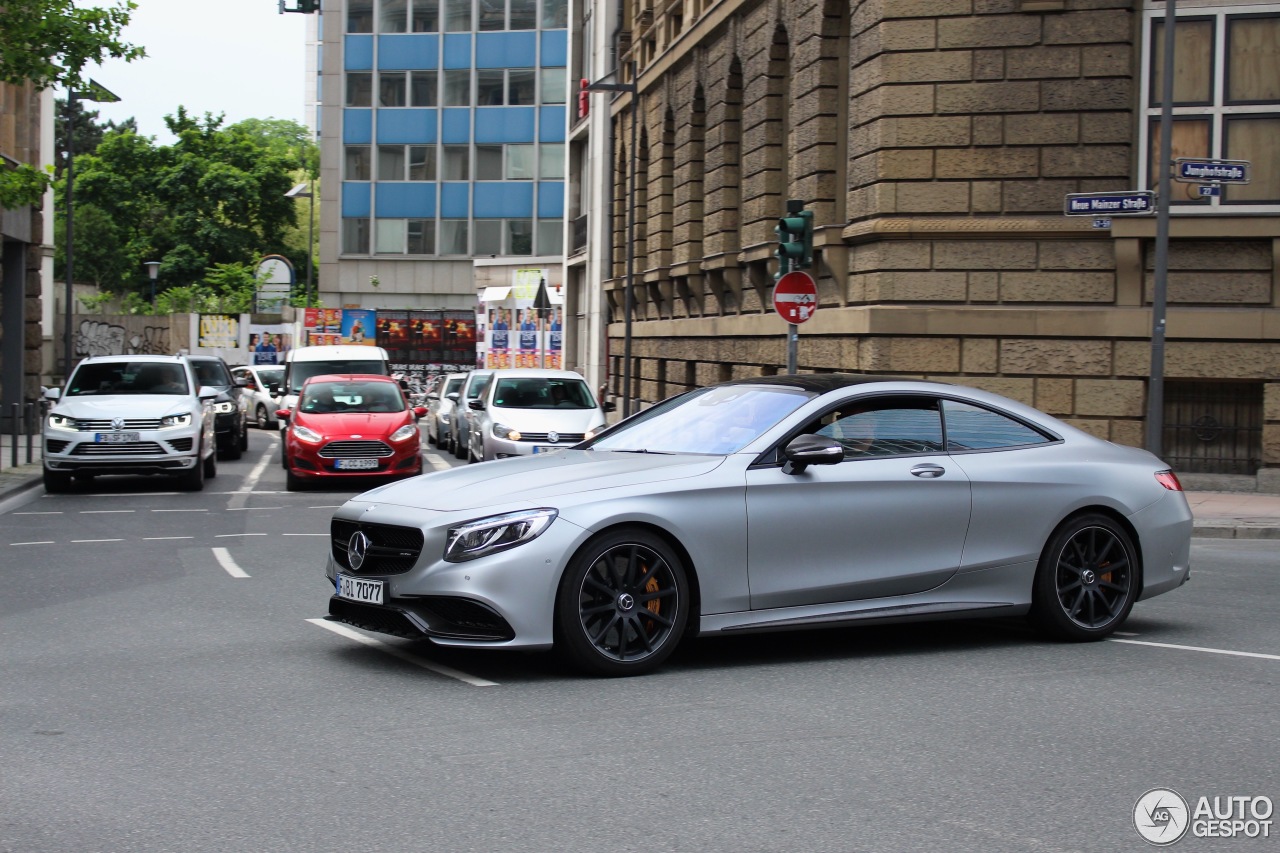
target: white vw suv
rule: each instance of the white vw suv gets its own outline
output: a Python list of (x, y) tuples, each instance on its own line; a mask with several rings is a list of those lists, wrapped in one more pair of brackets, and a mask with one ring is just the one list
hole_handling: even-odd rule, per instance
[(76, 368), (61, 395), (54, 388), (45, 396), (54, 401), (44, 425), (43, 475), (46, 492), (68, 491), (71, 479), (90, 480), (96, 474), (164, 474), (178, 477), (184, 490), (202, 490), (205, 478), (216, 476), (216, 464), (213, 401), (219, 393), (214, 389), (198, 387), (190, 362), (180, 356), (118, 355), (85, 358)]

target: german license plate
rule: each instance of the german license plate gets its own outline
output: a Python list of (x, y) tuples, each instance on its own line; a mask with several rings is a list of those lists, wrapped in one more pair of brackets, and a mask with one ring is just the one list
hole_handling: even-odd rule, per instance
[(379, 463), (377, 459), (340, 459), (335, 461), (335, 468), (338, 470), (377, 470)]
[(336, 584), (336, 593), (338, 597), (363, 603), (383, 605), (383, 598), (384, 582), (379, 580), (366, 580), (338, 574)]
[(140, 432), (114, 432), (112, 433), (97, 433), (95, 437), (95, 443), (112, 444), (137, 443), (140, 439)]
[(535, 445), (533, 448), (533, 454), (548, 453), (563, 449), (564, 448), (553, 446), (549, 446)]

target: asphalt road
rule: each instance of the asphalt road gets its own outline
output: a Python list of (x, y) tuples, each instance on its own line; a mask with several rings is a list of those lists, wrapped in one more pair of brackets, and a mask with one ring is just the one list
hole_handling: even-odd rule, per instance
[[(249, 454), (221, 466), (203, 493), (179, 493), (155, 479), (101, 481), (82, 493), (46, 497), (39, 490), (0, 513), (0, 852), (369, 851), (1108, 851), (1149, 849), (1132, 826), (1134, 803), (1149, 788), (1171, 787), (1186, 797), (1280, 795), (1275, 732), (1280, 675), (1280, 550), (1263, 541), (1196, 540), (1191, 584), (1136, 607), (1123, 638), (1085, 646), (1043, 642), (1016, 623), (984, 622), (886, 627), (694, 641), (656, 675), (630, 680), (586, 680), (561, 667), (552, 656), (443, 652), (425, 645), (332, 630), (322, 622), (330, 589), (322, 575), (329, 516), (356, 489), (285, 492), (276, 436), (253, 430)], [(1181, 849), (1236, 851), (1275, 849), (1276, 839), (1183, 839)]]

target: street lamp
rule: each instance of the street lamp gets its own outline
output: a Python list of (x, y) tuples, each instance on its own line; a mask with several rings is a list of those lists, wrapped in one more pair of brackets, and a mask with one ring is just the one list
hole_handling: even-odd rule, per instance
[(142, 264), (147, 267), (149, 279), (151, 284), (151, 297), (150, 299), (153, 310), (154, 310), (156, 299), (156, 282), (158, 277), (158, 273), (161, 261), (149, 261)]
[(106, 103), (117, 102), (120, 98), (91, 79), (86, 90), (78, 91), (69, 86), (67, 92), (66, 154), (67, 158), (65, 193), (66, 210), (65, 228), (66, 278), (64, 300), (64, 378), (69, 378), (72, 367), (72, 314), (74, 270), (73, 235), (74, 139), (75, 105), (77, 100)]
[(629, 170), (626, 277), (624, 296), (624, 311), (623, 418), (631, 415), (631, 365), (634, 265), (635, 243), (635, 205), (637, 170), (637, 134), (639, 113), (638, 102), (637, 65), (633, 59), (630, 63), (631, 83), (613, 83), (599, 82), (589, 83), (585, 88), (589, 91), (622, 92), (632, 95), (630, 107), (631, 119), (631, 149)]
[(312, 272), (313, 267), (314, 199), (314, 192), (311, 180), (293, 187), (285, 196), (292, 198), (309, 198), (308, 229), (308, 249), (306, 269), (305, 307), (311, 307)]

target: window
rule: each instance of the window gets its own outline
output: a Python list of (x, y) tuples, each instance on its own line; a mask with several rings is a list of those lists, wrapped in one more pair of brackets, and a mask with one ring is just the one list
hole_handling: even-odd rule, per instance
[(349, 254), (369, 254), (369, 220), (365, 218), (345, 218), (343, 222), (342, 252)]
[(409, 105), (415, 107), (434, 107), (438, 105), (438, 72), (433, 70), (410, 71), (410, 82)]
[(467, 219), (441, 219), (439, 225), (439, 241), (438, 254), (445, 255), (468, 255), (468, 240)]
[(445, 70), (444, 75), (444, 106), (471, 106), (471, 69), (461, 69), (459, 70)]
[(347, 33), (373, 33), (373, 0), (348, 0), (347, 7)]
[(943, 400), (943, 409), (946, 426), (947, 450), (951, 452), (1018, 447), (1046, 443), (1052, 440), (1037, 430), (1000, 413), (957, 401)]
[(377, 219), (375, 232), (376, 244), (375, 252), (379, 254), (401, 254), (405, 253), (406, 227), (406, 221), (397, 219)]
[(370, 146), (364, 145), (349, 145), (344, 147), (344, 158), (345, 162), (344, 179), (352, 181), (367, 181), (371, 179), (371, 155)]
[(534, 146), (527, 144), (515, 144), (506, 146), (507, 155), (506, 179), (511, 180), (531, 180), (534, 176)]
[(533, 229), (532, 220), (526, 219), (506, 220), (507, 253), (511, 255), (532, 255), (532, 247)]
[(439, 32), (439, 10), (440, 0), (414, 0), (411, 12), (411, 32)]
[(408, 241), (407, 250), (409, 254), (434, 254), (435, 248), (435, 220), (423, 219), (412, 219), (407, 221), (407, 235)]
[(541, 72), (541, 86), (540, 90), (541, 104), (561, 104), (566, 103), (567, 95), (567, 68), (543, 68)]
[[(1273, 213), (1280, 202), (1280, 4), (1258, 4), (1248, 15), (1198, 6), (1178, 16), (1175, 38), (1176, 68), (1172, 84), (1174, 125), (1171, 142), (1173, 157), (1242, 160), (1250, 162), (1250, 184), (1222, 184), (1220, 196), (1201, 197), (1197, 184), (1176, 182), (1170, 200), (1184, 212)], [(1143, 134), (1142, 165), (1152, 189), (1158, 184), (1161, 100), (1163, 88), (1164, 19), (1162, 10), (1148, 12), (1144, 41)]]
[[(568, 12), (567, 0), (543, 0), (541, 27), (549, 29), (566, 28), (568, 24), (567, 20)], [(591, 55), (589, 51), (583, 55)]]
[(412, 181), (435, 181), (437, 172), (436, 149), (434, 145), (426, 145), (422, 146), (408, 146), (408, 179)]
[(499, 255), (503, 254), (502, 246), (503, 220), (477, 219), (474, 223), (474, 238), (475, 242), (474, 255)]
[(379, 27), (379, 33), (402, 33), (407, 32), (408, 7), (408, 0), (381, 0), (380, 6)]
[(535, 29), (537, 24), (537, 0), (508, 0), (510, 9), (509, 14), (509, 29), (516, 30), (524, 30)]
[(936, 402), (926, 398), (894, 397), (869, 400), (857, 399), (848, 402), (843, 408), (832, 411), (823, 416), (814, 431), (819, 435), (834, 439), (843, 446), (846, 459), (882, 456), (941, 452), (943, 447), (941, 418)]
[(501, 69), (477, 69), (477, 106), (499, 106), (505, 104), (505, 71)]
[(445, 5), (445, 29), (449, 32), (467, 32), (472, 30), (472, 0), (441, 0)]
[(560, 143), (544, 143), (540, 146), (539, 155), (539, 178), (558, 180), (565, 178), (565, 145)]
[(444, 145), (443, 150), (443, 158), (441, 179), (445, 181), (465, 181), (470, 180), (469, 173), (469, 148), (465, 145)]
[(485, 31), (504, 30), (506, 22), (506, 0), (479, 0), (479, 19), (477, 25), (478, 30)]
[(533, 105), (535, 101), (536, 87), (535, 88), (536, 73), (534, 69), (512, 69), (508, 72), (507, 105)]
[(405, 146), (384, 146), (378, 146), (378, 181), (405, 181)]
[(345, 106), (350, 107), (372, 107), (372, 72), (347, 72), (347, 86)]
[(536, 256), (555, 256), (563, 253), (563, 221), (558, 219), (540, 219), (537, 223), (537, 237)]
[(379, 107), (404, 107), (407, 102), (407, 72), (380, 72), (379, 77)]
[(503, 179), (503, 145), (485, 145), (477, 144), (475, 148), (475, 179), (479, 181), (498, 180)]

